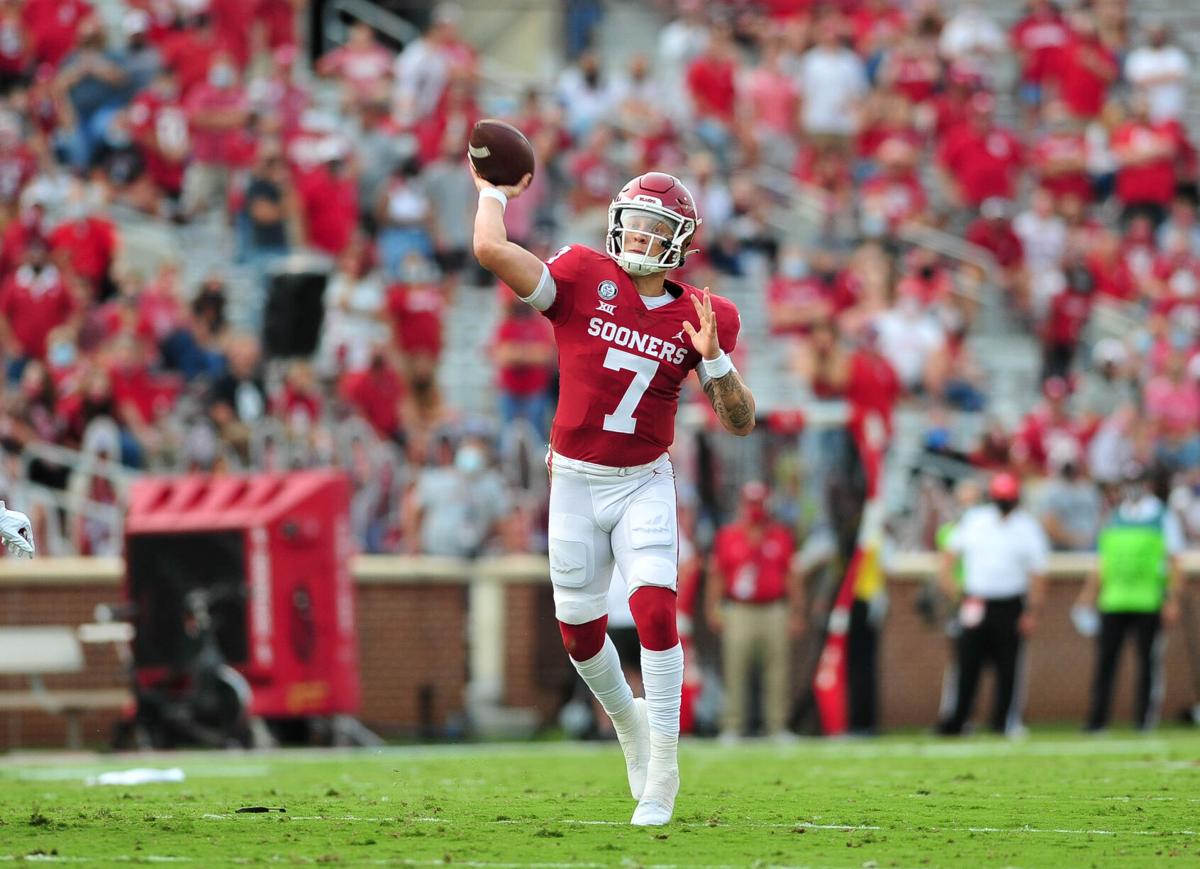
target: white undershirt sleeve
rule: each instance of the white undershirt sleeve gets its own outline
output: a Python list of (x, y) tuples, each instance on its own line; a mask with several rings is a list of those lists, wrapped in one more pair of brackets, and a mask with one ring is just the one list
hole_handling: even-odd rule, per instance
[(549, 309), (556, 299), (556, 284), (548, 266), (543, 265), (543, 271), (542, 276), (535, 290), (528, 296), (522, 299), (536, 310), (543, 312)]

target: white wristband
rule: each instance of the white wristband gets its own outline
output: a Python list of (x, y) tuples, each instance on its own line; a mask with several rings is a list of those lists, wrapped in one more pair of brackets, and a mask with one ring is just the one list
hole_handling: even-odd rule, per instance
[(503, 192), (496, 188), (491, 187), (480, 190), (479, 195), (480, 203), (486, 198), (494, 199), (499, 202), (503, 210), (506, 209), (508, 198)]
[(706, 359), (701, 359), (707, 376), (714, 379), (722, 377), (734, 370), (734, 366), (730, 357), (723, 350), (718, 357), (712, 360)]

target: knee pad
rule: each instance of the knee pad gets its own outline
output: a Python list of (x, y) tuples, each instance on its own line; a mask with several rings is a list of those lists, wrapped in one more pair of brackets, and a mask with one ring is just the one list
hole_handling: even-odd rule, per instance
[(629, 598), (630, 609), (634, 619), (641, 645), (646, 649), (653, 651), (664, 651), (675, 647), (679, 642), (676, 620), (676, 594), (670, 589), (658, 586), (645, 585), (635, 590)]
[(597, 655), (603, 647), (606, 637), (607, 615), (583, 624), (575, 625), (559, 621), (559, 626), (565, 648), (570, 657), (577, 661), (584, 661), (589, 660)]

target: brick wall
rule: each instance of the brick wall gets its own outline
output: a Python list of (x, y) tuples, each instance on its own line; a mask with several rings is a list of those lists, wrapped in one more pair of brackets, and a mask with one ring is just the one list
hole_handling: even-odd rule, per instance
[[(425, 583), (408, 579), (398, 582), (363, 582), (357, 590), (364, 722), (388, 736), (456, 730), (463, 722), (468, 665), (465, 585), (450, 583)], [(892, 583), (892, 606), (882, 637), (880, 660), (880, 696), (884, 727), (930, 726), (937, 715), (942, 670), (947, 659), (947, 641), (938, 629), (926, 625), (915, 612), (916, 582)], [(505, 665), (505, 704), (536, 709), (548, 723), (572, 684), (572, 671), (561, 649), (548, 587), (541, 582), (506, 586)], [(1080, 721), (1085, 711), (1092, 670), (1092, 642), (1076, 635), (1066, 615), (1080, 584), (1070, 579), (1050, 582), (1047, 610), (1030, 650), (1028, 721)], [(101, 583), (19, 584), (8, 578), (0, 584), (0, 625), (77, 624), (91, 621), (94, 604), (117, 599), (118, 585)], [(0, 713), (0, 748), (65, 744), (65, 725), (59, 718), (38, 713)], [(1165, 718), (1172, 718), (1193, 701), (1191, 672), (1181, 631), (1174, 631), (1168, 645)], [(50, 688), (121, 686), (123, 675), (111, 647), (85, 647), (88, 668), (83, 675), (47, 678)], [(100, 746), (109, 740), (116, 715), (89, 714), (82, 720), (84, 741)], [(1128, 651), (1114, 708), (1118, 720), (1128, 720), (1132, 686), (1132, 656)], [(990, 682), (983, 683), (977, 711), (985, 713), (991, 701)], [(23, 681), (0, 677), (0, 690), (26, 688)], [(1193, 582), (1192, 593), (1200, 592), (1200, 583)]]

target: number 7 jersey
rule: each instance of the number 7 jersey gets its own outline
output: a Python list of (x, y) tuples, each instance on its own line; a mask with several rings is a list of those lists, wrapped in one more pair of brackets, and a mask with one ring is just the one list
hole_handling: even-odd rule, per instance
[[(556, 285), (554, 301), (543, 313), (553, 324), (558, 350), (560, 379), (558, 404), (551, 433), (551, 448), (562, 456), (617, 468), (644, 464), (658, 458), (672, 445), (679, 397), (684, 378), (702, 361), (682, 325), (686, 320), (699, 329), (699, 319), (691, 300), (704, 294), (694, 286), (668, 281), (667, 290), (674, 298), (657, 308), (648, 309), (630, 277), (606, 254), (583, 246), (566, 246), (546, 262)], [(733, 302), (710, 293), (720, 347), (729, 354), (734, 350), (741, 320)]]

